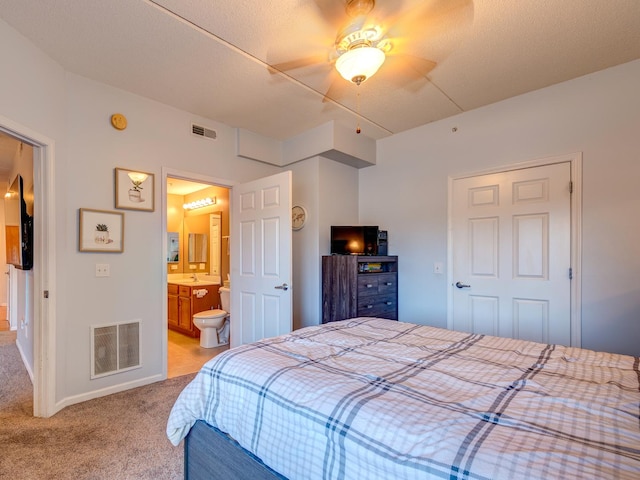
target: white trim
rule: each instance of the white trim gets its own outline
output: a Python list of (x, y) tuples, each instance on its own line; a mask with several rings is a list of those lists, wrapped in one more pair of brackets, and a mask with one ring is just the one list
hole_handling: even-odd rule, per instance
[(34, 379), (34, 375), (32, 370), (24, 353), (20, 342), (15, 343), (20, 355), (26, 370), (29, 376), (30, 380), (33, 386)]
[[(449, 176), (448, 181), (448, 203), (447, 216), (448, 220), (447, 237), (447, 261), (449, 266), (447, 276), (447, 281), (449, 286), (453, 285), (453, 244), (452, 227), (453, 183), (457, 180), (471, 177), (555, 164), (569, 162), (571, 171), (571, 180), (573, 184), (573, 192), (571, 196), (571, 266), (573, 270), (573, 277), (570, 294), (571, 310), (570, 326), (571, 332), (571, 347), (581, 347), (581, 298), (582, 234), (582, 151), (569, 154), (539, 159), (500, 167), (496, 167), (471, 173)], [(447, 289), (447, 328), (451, 329), (453, 325), (453, 292), (451, 287)]]
[[(34, 198), (34, 266), (33, 270), (34, 284), (33, 380), (34, 391), (33, 398), (34, 409), (33, 414), (38, 417), (49, 417), (58, 411), (55, 404), (56, 368), (56, 314), (55, 287), (56, 255), (55, 240), (56, 236), (55, 207), (55, 141), (3, 116), (0, 116), (0, 130), (33, 146)], [(49, 299), (44, 298), (44, 290), (49, 290)]]
[[(161, 206), (163, 214), (161, 217), (162, 246), (163, 258), (167, 258), (168, 253), (167, 228), (167, 178), (169, 177), (201, 183), (211, 184), (211, 185), (229, 189), (229, 201), (231, 204), (232, 188), (237, 183), (229, 180), (165, 167), (161, 167)], [(167, 288), (167, 262), (162, 262), (162, 282), (165, 298), (162, 304), (162, 317), (164, 319), (165, 332), (162, 338), (162, 369), (161, 380), (167, 379), (168, 373), (168, 304), (166, 300)], [(231, 217), (230, 204), (229, 206), (229, 217)]]
[(56, 411), (59, 411), (68, 406), (76, 404), (97, 398), (113, 394), (122, 392), (127, 390), (144, 386), (161, 381), (166, 379), (166, 375), (157, 374), (152, 376), (100, 389), (77, 395), (66, 397), (55, 405)]

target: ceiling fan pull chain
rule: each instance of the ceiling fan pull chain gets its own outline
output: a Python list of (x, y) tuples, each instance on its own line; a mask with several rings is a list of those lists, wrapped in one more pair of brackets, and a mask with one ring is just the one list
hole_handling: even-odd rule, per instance
[(361, 133), (360, 122), (360, 93), (358, 88), (357, 93), (356, 103), (357, 115), (357, 124), (356, 133), (359, 134)]

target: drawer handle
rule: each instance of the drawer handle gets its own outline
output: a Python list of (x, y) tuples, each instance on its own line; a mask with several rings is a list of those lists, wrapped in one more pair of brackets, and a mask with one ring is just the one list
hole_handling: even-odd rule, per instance
[(393, 285), (393, 283), (391, 282), (386, 282), (386, 285), (389, 286)]
[(386, 304), (387, 305), (392, 305), (392, 302), (391, 301), (387, 301)]
[(371, 288), (374, 286), (372, 284), (368, 284), (367, 283), (366, 288)]
[(373, 308), (373, 305), (367, 305), (366, 308), (369, 309)]

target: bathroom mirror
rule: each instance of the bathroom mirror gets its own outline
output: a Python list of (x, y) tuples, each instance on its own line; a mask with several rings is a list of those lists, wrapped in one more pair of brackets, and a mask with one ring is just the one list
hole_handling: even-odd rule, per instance
[(207, 262), (208, 240), (208, 235), (199, 233), (189, 233), (188, 238), (188, 263)]
[(168, 247), (167, 252), (167, 263), (179, 263), (179, 232), (168, 232), (167, 235), (168, 239), (167, 243)]

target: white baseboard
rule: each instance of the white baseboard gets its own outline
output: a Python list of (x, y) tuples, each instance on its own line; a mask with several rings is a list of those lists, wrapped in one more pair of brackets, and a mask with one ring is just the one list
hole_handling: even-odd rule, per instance
[(21, 347), (20, 343), (19, 343), (16, 338), (16, 345), (21, 357), (22, 361), (29, 376), (32, 384), (33, 385), (34, 380), (34, 376), (33, 371), (31, 367), (27, 361), (27, 359)]
[(68, 406), (101, 397), (113, 394), (165, 380), (167, 378), (160, 374), (152, 375), (152, 376), (121, 384), (116, 385), (73, 396), (67, 397), (56, 403), (55, 408), (55, 413), (56, 413)]

